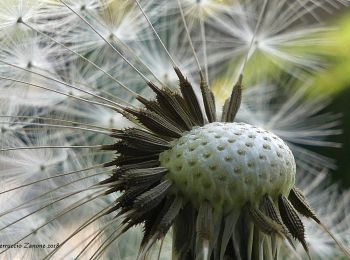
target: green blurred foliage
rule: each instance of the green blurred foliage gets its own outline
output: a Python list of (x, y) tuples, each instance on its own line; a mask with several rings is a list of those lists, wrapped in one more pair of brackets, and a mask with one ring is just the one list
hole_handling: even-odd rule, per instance
[(311, 93), (327, 95), (331, 95), (335, 96), (339, 94), (345, 89), (350, 87), (350, 14), (346, 12), (346, 14), (338, 20), (335, 24), (336, 29), (330, 33), (330, 38), (335, 41), (328, 46), (328, 53), (331, 54), (331, 59), (330, 64), (326, 71), (321, 72), (316, 78), (314, 83), (314, 87), (310, 88)]
[(328, 149), (327, 155), (337, 160), (338, 169), (332, 174), (333, 179), (340, 182), (343, 187), (350, 187), (350, 101), (350, 80), (345, 88), (336, 95), (329, 109), (332, 111), (342, 113), (343, 117), (342, 124), (343, 134), (336, 137), (335, 140), (336, 141), (343, 144), (342, 148), (336, 149)]
[(336, 136), (333, 140), (343, 144), (343, 147), (338, 149), (322, 149), (322, 153), (337, 160), (338, 169), (332, 174), (333, 179), (340, 182), (343, 187), (350, 187), (350, 16), (348, 12), (335, 23), (336, 29), (333, 33), (334, 45), (329, 45), (329, 51), (332, 55), (330, 67), (318, 75), (315, 80), (313, 85), (310, 89), (311, 99), (313, 94), (322, 95), (329, 95), (333, 98), (332, 103), (329, 108), (330, 111), (343, 114), (341, 127), (344, 131), (342, 135)]

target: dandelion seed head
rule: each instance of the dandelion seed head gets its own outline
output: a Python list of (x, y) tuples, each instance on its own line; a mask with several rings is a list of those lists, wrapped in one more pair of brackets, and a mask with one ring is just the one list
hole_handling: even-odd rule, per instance
[(266, 131), (247, 124), (212, 123), (200, 128), (195, 129), (184, 135), (173, 144), (173, 148), (164, 152), (160, 156), (161, 165), (169, 169), (168, 178), (174, 182), (175, 189), (182, 193), (198, 207), (202, 201), (207, 200), (217, 209), (227, 211), (239, 208), (248, 201), (254, 204), (259, 202), (266, 193), (275, 198), (281, 193), (287, 195), (294, 184), (295, 178), (295, 162), (291, 152), (281, 139)]
[(2, 35), (7, 35), (7, 36), (23, 31), (28, 31), (20, 22), (23, 21), (29, 22), (36, 18), (39, 13), (39, 11), (43, 5), (40, 1), (24, 0), (5, 0), (0, 3), (0, 31)]
[[(164, 238), (171, 226), (175, 229), (173, 238), (178, 244), (174, 247), (178, 258), (183, 258), (188, 252), (181, 251), (188, 246), (179, 240), (179, 234), (192, 237), (196, 242), (193, 249), (193, 257), (201, 255), (203, 247), (208, 257), (215, 248), (209, 242), (218, 239), (225, 241), (221, 246), (220, 256), (231, 253), (226, 251), (227, 241), (236, 239), (238, 226), (247, 224), (239, 222), (240, 218), (267, 235), (275, 234), (290, 241), (292, 237), (298, 240), (308, 255), (309, 251), (305, 233), (305, 227), (299, 214), (312, 219), (326, 229), (301, 192), (294, 186), (296, 168), (293, 154), (280, 138), (265, 130), (243, 123), (228, 123), (234, 120), (240, 106), (242, 90), (241, 81), (237, 82), (230, 97), (225, 103), (220, 123), (214, 123), (216, 119), (215, 103), (213, 95), (202, 95), (208, 122), (205, 122), (198, 101), (194, 98), (189, 101), (188, 96), (194, 96), (193, 89), (189, 92), (184, 91), (183, 86), (192, 87), (179, 69), (174, 68), (180, 82), (181, 95), (176, 98), (177, 93), (149, 84), (150, 88), (157, 94), (154, 103), (139, 99), (147, 108), (142, 110), (127, 108), (121, 113), (128, 118), (128, 113), (136, 117), (143, 125), (142, 129), (132, 128), (117, 131), (111, 136), (116, 138), (116, 144), (103, 146), (102, 149), (113, 150), (121, 155), (106, 165), (121, 165), (111, 177), (101, 183), (112, 183), (117, 191), (125, 190), (114, 210), (121, 210), (128, 229), (143, 221), (145, 229), (139, 253), (143, 259), (159, 239)], [(213, 228), (217, 220), (233, 222), (228, 231), (223, 231), (225, 235), (215, 235)], [(182, 231), (186, 219), (196, 223), (196, 231)], [(253, 239), (254, 234), (245, 237), (243, 233), (237, 236), (247, 240), (248, 250), (253, 250), (248, 241)], [(327, 231), (346, 255), (347, 251), (328, 229)], [(182, 105), (189, 108), (189, 114), (182, 113)], [(201, 82), (201, 90), (205, 93), (207, 85)], [(260, 238), (256, 238), (259, 246), (263, 243)], [(197, 213), (182, 217), (192, 211)], [(269, 254), (274, 254), (275, 248)]]

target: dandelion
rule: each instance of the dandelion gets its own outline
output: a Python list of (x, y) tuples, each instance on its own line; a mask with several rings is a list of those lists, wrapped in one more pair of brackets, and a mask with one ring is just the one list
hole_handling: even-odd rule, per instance
[[(304, 217), (317, 225), (314, 235), (321, 230), (327, 234), (327, 243), (332, 244), (332, 251), (326, 248), (322, 256), (342, 254), (350, 258), (347, 239), (336, 226), (337, 220), (323, 218), (331, 214), (322, 211), (323, 206), (312, 200), (310, 205), (298, 186), (309, 192), (299, 179), (307, 180), (296, 166), (304, 163), (297, 155), (297, 146), (313, 139), (336, 133), (333, 117), (322, 127), (317, 120), (308, 127), (300, 127), (293, 113), (288, 119), (284, 116), (293, 108), (297, 116), (305, 110), (296, 108), (302, 94), (298, 93), (279, 111), (270, 106), (264, 115), (273, 115), (272, 119), (253, 116), (255, 112), (245, 95), (256, 95), (253, 89), (244, 90), (245, 72), (256, 48), (254, 40), (264, 34), (275, 37), (275, 42), (303, 44), (305, 33), (297, 37), (283, 35), (285, 29), (320, 5), (317, 1), (299, 1), (291, 5), (285, 1), (273, 8), (274, 1), (267, 1), (261, 6), (249, 1), (245, 3), (212, 1), (172, 1), (165, 13), (159, 13), (160, 1), (59, 1), (43, 1), (35, 23), (17, 14), (16, 25), (27, 29), (19, 35), (19, 41), (30, 38), (22, 44), (5, 45), (18, 36), (1, 42), (1, 78), (5, 85), (6, 100), (13, 100), (16, 94), (11, 89), (27, 88), (26, 96), (12, 104), (16, 109), (2, 109), (4, 123), (12, 133), (1, 141), (1, 173), (5, 183), (0, 193), (6, 207), (0, 213), (1, 231), (7, 244), (22, 244), (34, 236), (43, 239), (35, 242), (55, 245), (43, 250), (33, 250), (33, 255), (23, 250), (14, 251), (5, 247), (0, 252), (4, 257), (42, 258), (139, 259), (169, 257), (176, 259), (279, 259), (302, 254), (299, 245), (308, 257), (315, 254), (315, 247), (309, 244)], [(214, 95), (211, 87), (221, 71), (227, 71), (226, 57), (208, 46), (211, 41), (207, 36), (222, 32), (216, 28), (227, 28), (231, 10), (243, 10), (235, 19), (242, 20), (244, 47), (231, 46), (243, 57), (234, 67), (238, 77), (231, 91), (221, 101), (219, 94)], [(181, 28), (171, 28), (174, 23), (166, 21), (177, 5), (177, 23)], [(285, 6), (288, 17), (274, 22), (276, 26), (267, 27)], [(341, 212), (347, 201), (338, 204), (337, 218), (344, 223), (348, 221)], [(286, 60), (299, 67), (299, 60), (288, 51)], [(34, 52), (12, 52), (13, 49), (26, 50), (25, 45)], [(317, 138), (312, 145), (329, 145)], [(286, 57), (278, 52), (267, 52), (270, 56)], [(316, 108), (305, 117), (315, 119)], [(141, 237), (131, 235), (142, 226)], [(11, 236), (16, 227), (22, 230), (20, 234)], [(244, 32), (246, 21), (252, 31)], [(139, 245), (137, 256), (131, 252)], [(22, 113), (22, 108), (29, 108), (27, 113)], [(5, 202), (12, 193), (17, 195)], [(303, 13), (293, 18), (301, 9)], [(53, 27), (44, 27), (45, 22)]]

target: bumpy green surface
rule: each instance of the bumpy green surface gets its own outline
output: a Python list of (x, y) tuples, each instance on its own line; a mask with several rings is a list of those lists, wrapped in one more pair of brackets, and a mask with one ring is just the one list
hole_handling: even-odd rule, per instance
[(161, 165), (169, 169), (167, 177), (174, 182), (174, 192), (181, 193), (197, 207), (205, 200), (209, 201), (216, 210), (228, 211), (240, 207), (248, 201), (255, 203), (259, 203), (264, 194), (268, 194), (275, 197), (281, 194), (287, 195), (294, 185), (296, 168), (294, 158), (288, 146), (277, 136), (265, 130), (243, 123), (219, 123), (215, 122), (192, 130), (174, 142), (172, 149), (163, 152), (160, 156)]

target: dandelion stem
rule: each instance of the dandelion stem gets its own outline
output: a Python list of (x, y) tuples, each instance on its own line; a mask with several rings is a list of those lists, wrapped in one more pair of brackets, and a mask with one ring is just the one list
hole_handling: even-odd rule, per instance
[(350, 253), (349, 249), (346, 248), (341, 241), (336, 238), (332, 233), (323, 223), (319, 223), (320, 227), (321, 226), (325, 232), (329, 234), (329, 235), (334, 241), (340, 249), (345, 255), (349, 260), (350, 258)]
[(204, 240), (203, 243), (202, 248), (203, 246), (203, 259), (206, 260), (210, 260), (209, 253), (209, 242), (208, 240)]
[(163, 84), (163, 83), (160, 79), (144, 61), (136, 54), (134, 50), (132, 50), (129, 46), (124, 43), (116, 36), (115, 37), (123, 48), (124, 48), (128, 51), (132, 58), (134, 58), (149, 71), (152, 76), (159, 82), (157, 83)]

